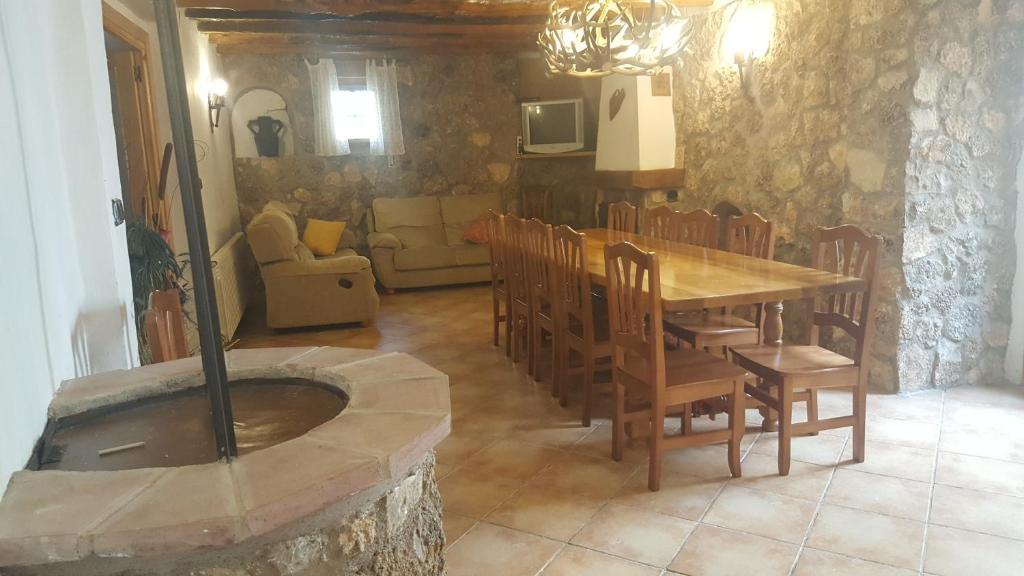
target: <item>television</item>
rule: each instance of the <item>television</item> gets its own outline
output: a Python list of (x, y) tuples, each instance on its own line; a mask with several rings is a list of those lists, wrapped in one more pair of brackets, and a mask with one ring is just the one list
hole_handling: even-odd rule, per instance
[(584, 120), (582, 99), (560, 100), (526, 102), (522, 104), (523, 151), (527, 153), (545, 154), (570, 152), (584, 149)]

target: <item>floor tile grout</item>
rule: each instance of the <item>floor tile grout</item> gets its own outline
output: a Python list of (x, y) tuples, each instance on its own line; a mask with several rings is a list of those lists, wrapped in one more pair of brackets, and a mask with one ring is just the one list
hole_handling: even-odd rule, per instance
[[(789, 571), (789, 576), (793, 576), (799, 563), (801, 557), (806, 547), (806, 544), (813, 530), (822, 506), (831, 486), (831, 484), (839, 467), (838, 463), (833, 466), (825, 487), (820, 496), (805, 532), (804, 536), (799, 546), (795, 557)], [(844, 453), (850, 441), (850, 437), (847, 437), (840, 454)]]
[(919, 574), (923, 574), (926, 561), (927, 550), (927, 546), (932, 508), (934, 504), (934, 495), (939, 463), (939, 457), (941, 453), (941, 442), (944, 426), (945, 406), (945, 399), (946, 395), (943, 391), (940, 407), (939, 422), (940, 422), (939, 435), (936, 445), (929, 493), (928, 506), (926, 514), (925, 523), (921, 547), (921, 552), (919, 566)]

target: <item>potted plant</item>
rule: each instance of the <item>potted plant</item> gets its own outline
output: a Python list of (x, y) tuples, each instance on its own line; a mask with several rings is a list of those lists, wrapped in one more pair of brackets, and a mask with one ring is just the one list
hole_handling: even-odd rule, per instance
[[(126, 231), (133, 290), (133, 301), (136, 320), (136, 328), (140, 346), (140, 355), (143, 363), (148, 363), (151, 357), (149, 348), (145, 336), (144, 324), (145, 312), (149, 309), (150, 296), (153, 292), (173, 290), (177, 292), (183, 306), (190, 300), (190, 291), (185, 275), (188, 265), (187, 254), (180, 255), (184, 258), (180, 261), (161, 234), (147, 226), (142, 219), (128, 223)], [(193, 322), (185, 313), (185, 320)]]

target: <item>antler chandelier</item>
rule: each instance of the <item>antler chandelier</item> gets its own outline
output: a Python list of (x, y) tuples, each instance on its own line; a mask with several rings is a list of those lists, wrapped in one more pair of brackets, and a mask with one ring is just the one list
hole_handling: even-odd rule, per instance
[(544, 54), (550, 71), (579, 77), (602, 76), (614, 73), (629, 75), (649, 75), (672, 63), (686, 47), (692, 37), (694, 29), (693, 19), (684, 15), (670, 0), (652, 0), (648, 2), (633, 0), (554, 0), (550, 6), (550, 15), (544, 31), (539, 34), (538, 43)]

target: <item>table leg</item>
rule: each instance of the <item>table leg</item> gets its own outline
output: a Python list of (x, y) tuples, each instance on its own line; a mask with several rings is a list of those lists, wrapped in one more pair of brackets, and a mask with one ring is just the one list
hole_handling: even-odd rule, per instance
[[(764, 343), (767, 345), (782, 345), (783, 327), (782, 314), (784, 307), (782, 301), (777, 302), (769, 302), (764, 305), (765, 320), (764, 325)], [(758, 409), (763, 417), (762, 428), (765, 432), (775, 431), (777, 428), (777, 419), (778, 415), (776, 411), (765, 406)], [(776, 393), (772, 395), (777, 397)]]

